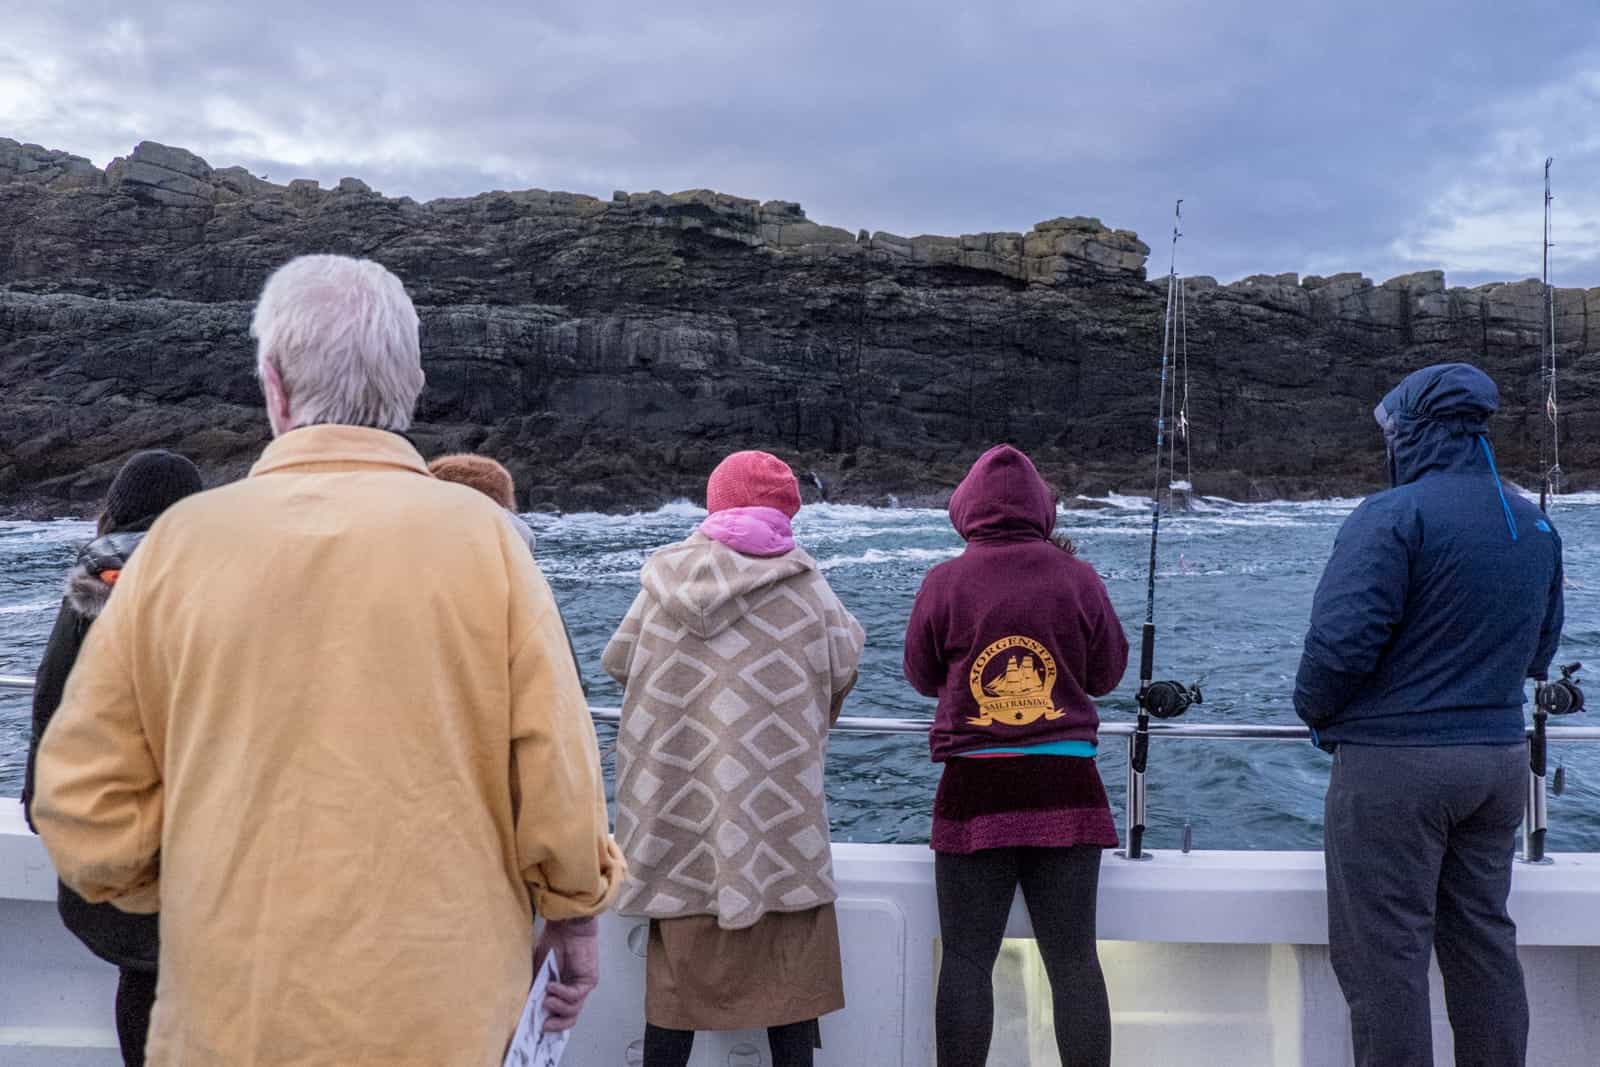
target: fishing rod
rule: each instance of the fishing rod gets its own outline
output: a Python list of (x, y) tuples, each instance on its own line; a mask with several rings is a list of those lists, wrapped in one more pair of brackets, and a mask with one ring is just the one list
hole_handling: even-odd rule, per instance
[[(1165, 457), (1169, 386), (1171, 374), (1175, 303), (1179, 286), (1175, 263), (1177, 242), (1181, 236), (1181, 200), (1176, 201), (1161, 358), (1155, 456), (1155, 482), (1152, 495), (1153, 510), (1147, 579), (1145, 617), (1141, 633), (1140, 682), (1136, 698), (1138, 712), (1134, 734), (1130, 740), (1127, 798), (1128, 842), (1125, 854), (1130, 861), (1148, 858), (1142, 847), (1146, 825), (1146, 782), (1151, 718), (1169, 719), (1180, 716), (1193, 704), (1204, 701), (1199, 688), (1176, 681), (1153, 681), (1156, 630), (1155, 601), (1159, 536), (1162, 511), (1162, 470)], [(1169, 495), (1175, 470), (1175, 456), (1168, 479)], [(1173, 382), (1173, 409), (1176, 416), (1178, 404)]]
[[(1529, 740), (1530, 773), (1526, 785), (1523, 862), (1539, 864), (1552, 862), (1545, 856), (1547, 821), (1548, 717), (1583, 711), (1584, 697), (1577, 675), (1582, 663), (1572, 663), (1560, 667), (1557, 681), (1536, 683), (1532, 729)], [(1543, 280), (1545, 301), (1545, 344), (1541, 356), (1541, 378), (1545, 385), (1545, 414), (1550, 423), (1550, 452), (1546, 453), (1546, 437), (1541, 433), (1541, 465), (1544, 469), (1539, 506), (1546, 515), (1560, 490), (1559, 427), (1556, 385), (1557, 363), (1553, 288), (1550, 282), (1550, 242), (1552, 206), (1551, 169), (1554, 157), (1546, 157), (1544, 168)], [(1563, 789), (1563, 774), (1557, 768), (1554, 790), (1559, 797)]]
[(1545, 301), (1545, 343), (1541, 358), (1541, 378), (1545, 386), (1545, 415), (1550, 424), (1549, 440), (1551, 451), (1548, 455), (1545, 449), (1546, 438), (1541, 433), (1541, 466), (1543, 470), (1540, 498), (1540, 509), (1547, 513), (1553, 496), (1559, 493), (1562, 472), (1560, 463), (1557, 385), (1557, 362), (1554, 303), (1554, 291), (1550, 281), (1550, 262), (1552, 209), (1551, 172), (1554, 157), (1547, 157), (1544, 164), (1543, 286)]

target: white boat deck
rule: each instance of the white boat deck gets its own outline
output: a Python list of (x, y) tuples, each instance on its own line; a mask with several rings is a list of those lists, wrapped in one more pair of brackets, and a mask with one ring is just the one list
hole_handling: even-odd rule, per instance
[[(1129, 862), (1107, 854), (1101, 878), (1099, 932), (1113, 1011), (1117, 1065), (1295, 1065), (1337, 1067), (1351, 1062), (1345, 1006), (1327, 961), (1322, 857), (1319, 852), (1198, 852)], [(921, 846), (835, 844), (848, 1008), (822, 1021), (824, 1045), (817, 1063), (834, 1067), (923, 1067), (932, 1063), (932, 1022), (937, 933), (931, 853)], [(40, 842), (27, 831), (17, 801), (0, 798), (0, 1064), (17, 1065), (117, 1064), (111, 1010), (116, 971), (96, 959), (61, 927), (54, 908), (55, 879)], [(1533, 1018), (1530, 1065), (1595, 1064), (1600, 1043), (1600, 854), (1560, 854), (1545, 866), (1517, 865), (1511, 905), (1519, 926)], [(609, 915), (603, 923), (603, 976), (564, 1059), (565, 1067), (619, 1067), (640, 1062), (644, 968), (635, 921)], [(991, 1063), (1008, 1067), (1055, 1065), (1048, 992), (1039, 960), (1025, 940), (1009, 942), (996, 972), (997, 1024)], [(756, 1067), (769, 1059), (764, 1033), (702, 1035), (696, 1045), (695, 1067)], [(1439, 1063), (1451, 1063), (1449, 1031), (1435, 975), (1435, 1032)], [(1028, 939), (1029, 922), (1019, 899), (1011, 915), (1010, 937)]]

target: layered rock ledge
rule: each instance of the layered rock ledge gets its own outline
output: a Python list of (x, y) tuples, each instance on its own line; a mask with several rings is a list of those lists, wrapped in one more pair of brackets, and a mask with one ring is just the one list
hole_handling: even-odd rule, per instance
[[(167, 446), (193, 455), (215, 480), (240, 474), (265, 441), (247, 329), (250, 304), (270, 270), (295, 254), (328, 250), (378, 259), (401, 276), (420, 308), (428, 383), (415, 436), (425, 451), (468, 449), (495, 454), (516, 473), (527, 506), (628, 508), (697, 495), (714, 460), (732, 448), (769, 447), (816, 477), (835, 500), (937, 500), (981, 447), (1005, 439), (1032, 450), (1064, 495), (1146, 491), (1166, 282), (1146, 278), (1147, 245), (1088, 217), (1048, 219), (1026, 232), (911, 237), (823, 226), (792, 202), (748, 200), (705, 190), (587, 195), (531, 189), (425, 202), (382, 196), (357, 178), (277, 184), (237, 167), (215, 168), (185, 149), (144, 142), (103, 170), (82, 158), (0, 137), (0, 507), (87, 511), (124, 455), (140, 447)], [(1373, 487), (1381, 476), (1381, 446), (1368, 414), (1375, 399), (1404, 372), (1440, 359), (1473, 359), (1497, 378), (1504, 396), (1496, 437), (1509, 474), (1534, 483), (1545, 422), (1539, 370), (1544, 291), (1536, 280), (1451, 289), (1435, 270), (1374, 282), (1357, 274), (1186, 279), (1193, 463), (1200, 491), (1242, 498), (1347, 494)], [(1600, 290), (1556, 290), (1556, 331), (1563, 368), (1561, 431), (1576, 446), (1596, 431), (1592, 321), (1600, 331)], [(1590, 485), (1595, 476), (1580, 445), (1565, 452), (1569, 486)]]

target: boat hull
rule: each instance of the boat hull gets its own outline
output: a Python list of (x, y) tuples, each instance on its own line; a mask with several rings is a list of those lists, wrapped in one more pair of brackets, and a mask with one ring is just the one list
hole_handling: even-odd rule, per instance
[[(1328, 963), (1322, 858), (1319, 852), (1161, 852), (1141, 863), (1106, 857), (1100, 886), (1099, 933), (1113, 1011), (1117, 1065), (1203, 1064), (1341, 1066), (1352, 1062), (1344, 1003)], [(834, 848), (848, 1007), (823, 1021), (819, 1065), (923, 1067), (932, 1063), (932, 1005), (938, 946), (931, 852), (920, 846), (837, 844)], [(0, 798), (0, 1061), (10, 1065), (118, 1064), (111, 1008), (117, 972), (91, 955), (60, 926), (53, 903), (55, 880), (43, 848), (25, 827), (17, 801)], [(1579, 1064), (1600, 1044), (1600, 854), (1559, 854), (1546, 866), (1517, 865), (1512, 897), (1534, 1020), (1529, 1063)], [(602, 924), (603, 981), (586, 1008), (564, 1062), (567, 1067), (618, 1067), (633, 1063), (641, 1040), (644, 967), (639, 921), (611, 915)], [(996, 982), (997, 1010), (993, 1063), (1014, 1067), (1055, 1064), (1047, 985), (1020, 899), (1014, 906)], [(763, 1033), (701, 1035), (693, 1063), (702, 1067), (770, 1062)], [(1438, 1063), (1452, 1062), (1450, 1034), (1436, 972), (1433, 1009)]]

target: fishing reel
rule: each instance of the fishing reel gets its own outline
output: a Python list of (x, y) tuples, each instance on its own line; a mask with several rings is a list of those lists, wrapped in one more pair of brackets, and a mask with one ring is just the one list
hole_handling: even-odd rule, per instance
[(1560, 667), (1560, 677), (1556, 681), (1537, 684), (1535, 695), (1535, 704), (1538, 711), (1548, 715), (1563, 715), (1579, 712), (1584, 709), (1584, 696), (1576, 676), (1582, 667), (1581, 663), (1575, 662)]
[(1144, 688), (1136, 695), (1140, 709), (1158, 719), (1169, 719), (1181, 716), (1191, 705), (1203, 703), (1203, 694), (1198, 684), (1190, 685), (1174, 681), (1154, 681)]

